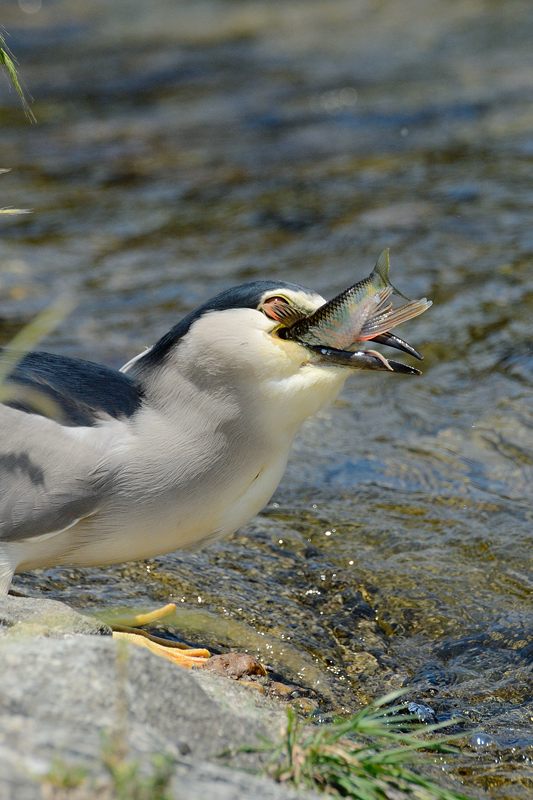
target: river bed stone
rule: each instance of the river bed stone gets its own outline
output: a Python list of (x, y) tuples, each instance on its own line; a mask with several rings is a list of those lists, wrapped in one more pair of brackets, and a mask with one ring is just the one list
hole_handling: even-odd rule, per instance
[[(251, 744), (261, 736), (278, 737), (282, 731), (285, 715), (273, 702), (231, 680), (205, 671), (186, 671), (143, 650), (114, 640), (105, 626), (55, 601), (9, 598), (0, 600), (0, 662), (3, 670), (0, 691), (0, 800), (31, 800), (59, 796), (50, 774), (59, 767), (64, 773), (83, 766), (89, 775), (76, 797), (92, 796), (90, 781), (97, 781), (102, 792), (109, 782), (103, 762), (110, 747), (119, 748), (127, 760), (138, 763), (149, 772), (152, 757), (165, 755), (175, 763), (170, 795), (177, 799), (204, 796), (219, 800), (256, 797), (280, 800), (304, 796), (261, 776), (259, 756), (220, 757), (223, 752)], [(257, 776), (242, 770), (257, 770)]]

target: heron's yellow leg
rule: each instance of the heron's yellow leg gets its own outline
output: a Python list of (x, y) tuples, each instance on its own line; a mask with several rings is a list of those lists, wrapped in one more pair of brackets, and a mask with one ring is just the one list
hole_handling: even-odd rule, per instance
[(211, 654), (207, 649), (192, 647), (186, 644), (169, 640), (141, 630), (135, 630), (141, 626), (152, 623), (172, 614), (176, 609), (176, 604), (170, 603), (151, 612), (123, 617), (112, 623), (113, 637), (144, 647), (156, 654), (186, 668), (203, 665)]
[[(182, 667), (189, 668), (197, 666), (203, 666), (211, 654), (207, 649), (189, 647), (180, 643), (172, 643), (159, 637), (154, 636), (143, 631), (113, 630), (113, 638), (121, 639), (146, 648), (157, 655), (163, 657)], [(162, 644), (163, 640), (166, 644)]]

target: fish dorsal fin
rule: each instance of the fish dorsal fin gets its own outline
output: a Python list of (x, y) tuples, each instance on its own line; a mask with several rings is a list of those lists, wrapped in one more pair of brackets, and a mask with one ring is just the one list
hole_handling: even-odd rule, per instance
[(394, 292), (399, 296), (406, 300), (412, 300), (410, 298), (400, 291), (397, 287), (393, 285), (389, 278), (390, 268), (390, 252), (389, 248), (385, 248), (380, 254), (373, 271), (372, 275), (378, 275), (382, 282), (386, 285), (391, 286)]
[(390, 252), (389, 248), (385, 248), (380, 254), (374, 268), (373, 273), (380, 277), (384, 285), (389, 285), (390, 283), (389, 275), (390, 267)]

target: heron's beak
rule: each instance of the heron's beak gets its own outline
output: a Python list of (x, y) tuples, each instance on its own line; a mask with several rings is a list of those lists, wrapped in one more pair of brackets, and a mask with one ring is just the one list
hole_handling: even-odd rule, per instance
[(373, 338), (372, 341), (400, 350), (413, 356), (419, 360), (423, 360), (422, 354), (404, 340), (390, 332), (386, 332)]
[[(387, 371), (406, 374), (421, 375), (420, 370), (405, 364), (385, 358), (382, 354), (374, 350), (362, 350), (353, 352), (331, 348), (326, 346), (312, 345), (306, 345), (315, 355), (316, 363), (348, 367), (352, 369), (365, 369)], [(391, 345), (422, 358), (413, 348), (406, 350), (411, 347), (400, 339), (401, 346), (395, 343)], [(385, 342), (390, 345), (390, 342)]]

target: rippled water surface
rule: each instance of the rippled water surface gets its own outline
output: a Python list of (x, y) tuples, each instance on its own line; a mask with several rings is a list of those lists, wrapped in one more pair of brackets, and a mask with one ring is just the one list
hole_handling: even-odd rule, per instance
[(355, 374), (335, 406), (305, 426), (286, 475), (269, 507), (239, 534), (200, 553), (168, 555), (145, 564), (95, 570), (56, 570), (18, 578), (18, 586), (87, 607), (178, 602), (177, 629), (215, 648), (249, 647), (289, 680), (314, 689), (325, 709), (349, 709), (395, 686), (412, 686), (412, 698), (431, 705), (441, 719), (457, 713), (474, 729), (470, 753), (446, 766), (471, 790), (488, 789), (494, 798), (531, 797), (532, 621), (533, 339), (533, 227), (533, 12), (530, 2), (467, 0), (463, 2), (167, 2), (55, 2), (29, 14), (12, 2), (1, 12), (35, 101), (38, 126), (29, 127), (5, 85), (0, 96), (2, 166), (13, 171), (1, 177), (2, 205), (30, 207), (32, 215), (1, 221), (0, 331), (3, 341), (66, 288), (77, 293), (80, 305), (46, 342), (48, 349), (118, 364), (157, 338), (183, 314), (226, 285), (257, 277), (279, 277), (313, 287), (328, 296), (368, 272), (381, 248), (391, 246), (394, 280), (410, 294), (434, 299), (432, 311), (405, 327), (405, 335), (426, 355), (422, 378)]

